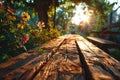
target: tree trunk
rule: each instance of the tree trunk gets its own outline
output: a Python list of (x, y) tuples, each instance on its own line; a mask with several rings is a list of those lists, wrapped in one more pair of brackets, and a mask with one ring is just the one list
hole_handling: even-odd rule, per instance
[(54, 2), (54, 24), (53, 28), (56, 28), (56, 4)]
[(111, 12), (110, 15), (110, 24), (112, 24), (112, 20), (113, 12)]
[(50, 5), (49, 0), (34, 0), (35, 2), (35, 9), (38, 13), (39, 20), (44, 22), (45, 24), (45, 29), (49, 29), (48, 22), (48, 14), (47, 13), (49, 9), (49, 3)]

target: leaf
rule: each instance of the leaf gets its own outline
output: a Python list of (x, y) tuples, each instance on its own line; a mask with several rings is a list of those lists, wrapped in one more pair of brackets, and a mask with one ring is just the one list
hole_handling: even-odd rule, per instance
[(46, 52), (44, 50), (40, 48), (38, 51), (38, 54), (42, 54)]
[(9, 59), (9, 58), (8, 54), (3, 54), (3, 55), (2, 59), (5, 60)]

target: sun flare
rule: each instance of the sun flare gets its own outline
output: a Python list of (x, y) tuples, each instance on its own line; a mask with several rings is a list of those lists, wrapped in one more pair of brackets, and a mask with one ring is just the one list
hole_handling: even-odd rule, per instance
[(75, 15), (72, 19), (72, 23), (76, 24), (77, 25), (78, 25), (82, 22), (88, 22), (89, 20), (89, 16), (84, 14), (80, 15)]
[(82, 15), (81, 17), (81, 21), (87, 22), (89, 20), (89, 16), (87, 15)]
[(73, 24), (79, 25), (80, 21), (81, 23), (79, 16), (74, 16), (72, 19), (72, 23), (75, 23)]
[(75, 12), (75, 14), (72, 19), (71, 21), (73, 24), (80, 25), (82, 23), (80, 22), (88, 23), (90, 18), (90, 14), (91, 15), (88, 9), (86, 8), (87, 9), (83, 9), (83, 5), (79, 4), (81, 5), (77, 6), (74, 12)]

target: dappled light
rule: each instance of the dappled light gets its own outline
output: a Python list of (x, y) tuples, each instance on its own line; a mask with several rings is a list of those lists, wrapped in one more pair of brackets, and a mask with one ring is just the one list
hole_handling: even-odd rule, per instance
[(120, 80), (120, 4), (120, 0), (0, 0), (0, 80)]
[(89, 16), (84, 14), (79, 14), (81, 15), (75, 15), (72, 19), (72, 23), (78, 25), (82, 24), (80, 23), (83, 22), (88, 23), (89, 21), (90, 16), (89, 18)]
[(81, 24), (85, 23), (89, 24), (91, 16), (93, 15), (93, 11), (92, 10), (88, 10), (88, 6), (84, 3), (80, 3), (82, 4), (77, 5), (75, 10), (74, 11), (75, 14), (74, 15), (71, 20), (72, 23), (77, 25), (81, 25)]

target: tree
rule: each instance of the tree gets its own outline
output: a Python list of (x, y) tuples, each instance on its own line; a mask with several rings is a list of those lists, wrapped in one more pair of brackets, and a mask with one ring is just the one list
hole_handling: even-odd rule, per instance
[(107, 0), (3, 0), (6, 1), (6, 5), (9, 5), (13, 7), (14, 6), (18, 6), (13, 4), (16, 2), (21, 2), (26, 5), (30, 7), (35, 9), (38, 14), (39, 20), (44, 22), (46, 26), (45, 28), (49, 28), (50, 27), (48, 23), (49, 20), (48, 13), (50, 9), (50, 6), (53, 6), (54, 8), (54, 16), (53, 20), (54, 22), (54, 26), (55, 28), (56, 18), (56, 7), (57, 7), (62, 4), (65, 4), (65, 2), (71, 2), (77, 4), (81, 3), (79, 2), (84, 2), (90, 7), (88, 8), (94, 10), (95, 14), (99, 15), (97, 14), (99, 14), (101, 19), (104, 18), (105, 18), (105, 23), (107, 19), (107, 17), (106, 19), (108, 12), (109, 12), (111, 11), (113, 6), (115, 3), (111, 4), (108, 2), (105, 1)]
[(71, 5), (74, 3), (70, 2), (64, 2), (66, 3), (57, 8), (56, 20), (56, 24), (62, 26), (62, 29), (65, 30), (66, 30), (68, 25), (70, 21), (73, 16), (73, 10), (75, 7), (75, 5)]
[(47, 22), (48, 24), (48, 17), (47, 13), (49, 9), (50, 3), (51, 5), (51, 0), (34, 0), (35, 9), (38, 13), (39, 20), (44, 22), (46, 26), (48, 26)]
[(110, 24), (112, 24), (113, 19), (112, 16), (113, 18), (113, 13), (115, 13), (120, 7), (120, 5), (117, 9), (110, 12)]

